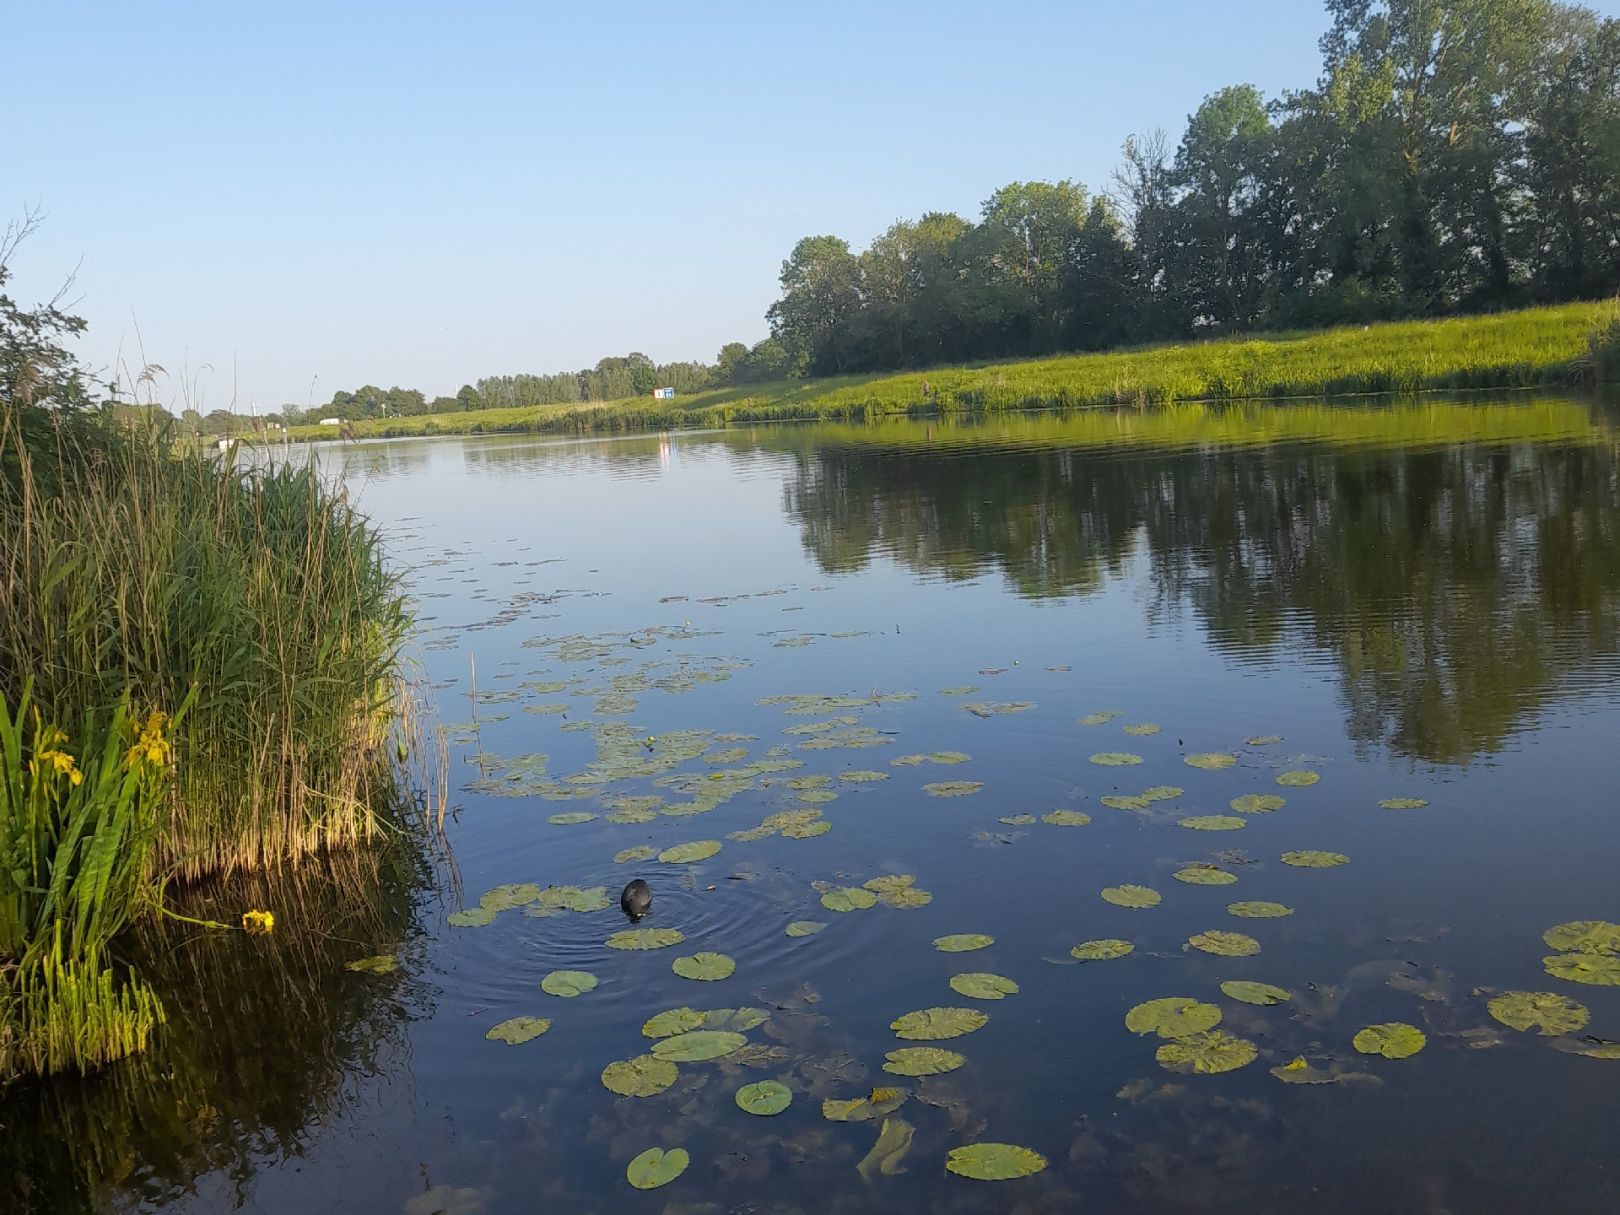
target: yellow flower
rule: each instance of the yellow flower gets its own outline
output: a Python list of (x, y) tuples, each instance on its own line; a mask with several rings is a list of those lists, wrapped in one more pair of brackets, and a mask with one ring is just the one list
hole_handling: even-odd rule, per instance
[(273, 913), (261, 910), (250, 910), (242, 914), (242, 924), (243, 930), (251, 934), (259, 935), (268, 934), (273, 930), (275, 921)]
[(126, 753), (125, 761), (127, 766), (133, 767), (138, 763), (144, 763), (155, 768), (165, 767), (172, 759), (172, 746), (164, 734), (169, 722), (167, 715), (155, 709), (147, 718), (135, 743)]
[[(66, 776), (75, 788), (82, 783), (83, 777), (70, 753), (53, 748), (38, 751), (30, 763), (30, 772), (37, 772), (40, 765), (47, 765), (59, 775)], [(51, 742), (66, 741), (64, 736), (50, 739)]]

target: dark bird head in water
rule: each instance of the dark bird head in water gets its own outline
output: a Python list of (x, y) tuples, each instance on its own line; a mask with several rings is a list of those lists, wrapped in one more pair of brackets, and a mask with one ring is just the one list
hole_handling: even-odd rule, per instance
[(652, 895), (648, 885), (643, 879), (635, 879), (628, 884), (621, 893), (620, 904), (623, 911), (634, 920), (639, 919), (647, 913), (651, 905)]

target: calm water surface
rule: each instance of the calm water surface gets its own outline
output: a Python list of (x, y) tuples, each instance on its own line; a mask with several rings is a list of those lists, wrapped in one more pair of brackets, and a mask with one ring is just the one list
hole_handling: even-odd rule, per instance
[[(118, 1122), (105, 1082), (53, 1104), (110, 1204), (168, 1209), (392, 1213), (969, 1211), (1600, 1212), (1619, 1203), (1620, 1061), (1572, 1053), (1620, 1036), (1620, 988), (1570, 984), (1544, 973), (1542, 932), (1563, 920), (1619, 919), (1620, 440), (1612, 416), (1582, 402), (1509, 400), (1394, 406), (1263, 408), (760, 429), (575, 443), (499, 437), (364, 444), (321, 453), (385, 530), (422, 613), (422, 657), (451, 737), (453, 865), (384, 885), (371, 918), (268, 892), (292, 952), (267, 964), (233, 936), (208, 1002), (211, 1045), (171, 1044), (168, 1068), (207, 1056), (208, 1082), (177, 1087), (165, 1124)], [(615, 1096), (597, 1078), (607, 1064), (649, 1051), (644, 1021), (677, 1006), (769, 1010), (738, 1056), (681, 1066), (673, 1087), (647, 1099)], [(617, 890), (638, 875), (655, 891), (649, 926), (685, 935), (676, 947), (629, 953), (603, 944), (628, 922), (616, 906), (453, 926), (446, 918), (506, 882)], [(1176, 1075), (1123, 1020), (1138, 1002), (1176, 995), (1210, 1002), (1259, 1058), (1225, 1075)], [(944, 1045), (967, 1059), (959, 1071), (920, 1080), (884, 1074), (893, 1018), (933, 1006), (982, 1009), (986, 1025)], [(882, 1123), (827, 1121), (821, 1101), (864, 1096), (876, 1085), (902, 1086), (913, 1139), (895, 1174), (858, 1170)], [(1511, 1031), (1486, 1013), (1494, 993), (1558, 991), (1590, 1009), (1587, 1027), (1563, 1039)], [(1038, 1177), (986, 1184), (946, 1173), (948, 1151), (976, 1141), (1022, 1144), (1050, 1162)], [(820, 890), (909, 874), (932, 901), (839, 913), (822, 906)], [(1427, 1048), (1402, 1061), (1357, 1054), (1355, 1032), (1384, 1021), (1422, 1028)], [(689, 1151), (685, 1175), (646, 1194), (625, 1184), (626, 1162), (653, 1146)], [(1222, 833), (1179, 826), (1250, 793), (1283, 795), (1287, 804)], [(782, 1080), (794, 1102), (775, 1118), (744, 1113), (734, 1091), (762, 1078)], [(964, 970), (1008, 976), (1020, 991), (995, 1003), (956, 995), (949, 980)], [(831, 826), (810, 838), (731, 838), (786, 810)], [(680, 978), (671, 962), (700, 950), (728, 955), (736, 973), (716, 983)], [(1186, 946), (1212, 928), (1250, 934), (1261, 952), (1227, 959)], [(491, 1026), (524, 1014), (552, 1019), (550, 1032), (516, 1047), (484, 1038)], [(696, 865), (614, 857), (706, 839), (723, 847)], [(1233, 978), (1279, 984), (1292, 999), (1256, 1008), (1221, 994)], [(596, 990), (563, 1000), (537, 986), (558, 968), (594, 973)], [(348, 973), (341, 963), (399, 945), (402, 968), (392, 976)], [(1070, 948), (1098, 937), (1132, 941), (1129, 957), (1080, 964)], [(1098, 892), (1128, 882), (1163, 895), (1152, 909), (1114, 907)], [(1302, 1056), (1336, 1084), (1287, 1084), (1271, 1070)], [(1189, 864), (1220, 864), (1236, 883), (1194, 886), (1171, 876)], [(1289, 850), (1329, 850), (1350, 859), (1332, 870), (1282, 864)], [(944, 954), (934, 937), (987, 933), (989, 949)], [(1237, 899), (1286, 904), (1286, 918), (1235, 918)], [(1157, 785), (1185, 791), (1141, 808), (1104, 805)], [(1057, 810), (1084, 811), (1086, 826), (1025, 821)], [(968, 796), (931, 797), (935, 782), (973, 782)], [(1234, 757), (1224, 770), (1184, 763), (1202, 752)], [(783, 931), (798, 919), (827, 925), (802, 939)], [(1276, 783), (1295, 770), (1320, 774), (1310, 787)], [(946, 751), (962, 762), (895, 762)]]

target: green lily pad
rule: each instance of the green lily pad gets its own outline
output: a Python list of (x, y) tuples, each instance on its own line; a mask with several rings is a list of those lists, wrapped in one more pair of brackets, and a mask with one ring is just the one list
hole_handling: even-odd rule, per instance
[(734, 973), (736, 966), (734, 959), (722, 954), (710, 952), (700, 952), (694, 955), (676, 958), (672, 965), (673, 972), (683, 978), (700, 981), (718, 981), (729, 977)]
[(398, 967), (398, 958), (392, 954), (382, 954), (356, 960), (345, 963), (345, 969), (357, 972), (378, 974), (394, 972)]
[(942, 1048), (932, 1047), (906, 1047), (887, 1052), (883, 1071), (909, 1077), (922, 1077), (947, 1073), (958, 1069), (965, 1064), (963, 1055)]
[(831, 829), (831, 823), (821, 818), (810, 822), (802, 823), (791, 823), (781, 828), (781, 833), (784, 838), (799, 840), (813, 838), (828, 833)]
[(622, 1096), (637, 1097), (653, 1096), (666, 1090), (676, 1081), (678, 1073), (674, 1063), (649, 1054), (611, 1063), (599, 1074), (602, 1084), (611, 1091)]
[(997, 1181), (1023, 1178), (1040, 1172), (1048, 1166), (1046, 1158), (1031, 1150), (1015, 1145), (995, 1143), (980, 1143), (951, 1149), (945, 1167), (952, 1173), (971, 1179), (985, 1181)]
[(1105, 711), (1088, 715), (1079, 719), (1077, 724), (1089, 727), (1105, 725), (1119, 717), (1124, 716), (1123, 711)]
[(1152, 787), (1144, 791), (1141, 796), (1151, 802), (1174, 800), (1184, 795), (1185, 790), (1180, 787), (1163, 785)]
[(1589, 1037), (1584, 1037), (1579, 1039), (1565, 1038), (1556, 1039), (1548, 1045), (1560, 1051), (1594, 1059), (1611, 1060), (1620, 1060), (1620, 1042), (1599, 1040)]
[(1353, 1039), (1353, 1045), (1358, 1052), (1365, 1054), (1376, 1054), (1391, 1059), (1404, 1059), (1416, 1054), (1426, 1046), (1426, 1036), (1422, 1031), (1408, 1024), (1394, 1022), (1369, 1026), (1358, 1032)]
[(1017, 983), (1004, 977), (986, 972), (968, 972), (954, 975), (949, 981), (952, 989), (964, 997), (985, 1000), (1000, 1000), (1011, 994), (1017, 994), (1020, 990)]
[(905, 1014), (891, 1023), (891, 1027), (902, 1039), (931, 1041), (955, 1038), (975, 1031), (988, 1022), (988, 1015), (975, 1009), (936, 1007)]
[(458, 911), (447, 916), (446, 920), (449, 925), (457, 927), (465, 927), (484, 926), (494, 922), (497, 913), (493, 910), (483, 907), (476, 907)]
[(570, 970), (559, 970), (547, 974), (540, 983), (541, 989), (548, 994), (559, 997), (568, 998), (575, 997), (595, 989), (598, 984), (596, 976), (587, 972)]
[(689, 1164), (689, 1154), (685, 1149), (676, 1148), (668, 1151), (658, 1148), (651, 1148), (641, 1153), (631, 1160), (626, 1170), (626, 1178), (633, 1187), (642, 1190), (656, 1189), (676, 1179), (686, 1170)]
[(721, 842), (716, 840), (701, 840), (675, 846), (661, 851), (657, 858), (660, 862), (680, 864), (699, 862), (717, 854), (722, 848)]
[(1090, 762), (1095, 765), (1108, 767), (1119, 766), (1132, 766), (1139, 765), (1145, 762), (1143, 757), (1130, 753), (1119, 753), (1100, 753), (1090, 756)]
[(1162, 727), (1152, 723), (1139, 723), (1137, 724), (1129, 724), (1123, 727), (1124, 733), (1134, 736), (1150, 736), (1159, 734)]
[(486, 1039), (504, 1042), (513, 1045), (522, 1044), (547, 1032), (553, 1023), (548, 1019), (529, 1016), (519, 1016), (500, 1022), (485, 1033)]
[(1604, 954), (1582, 953), (1572, 953), (1544, 957), (1544, 967), (1549, 974), (1562, 980), (1597, 986), (1620, 986), (1620, 958)]
[(1255, 1043), (1218, 1030), (1213, 1030), (1166, 1042), (1157, 1049), (1155, 1057), (1162, 1066), (1169, 1070), (1186, 1074), (1218, 1074), (1236, 1070), (1254, 1061), (1258, 1054)]
[(548, 817), (548, 822), (554, 825), (575, 825), (595, 820), (599, 815), (589, 812), (580, 811), (553, 814)]
[(913, 887), (917, 879), (914, 875), (904, 874), (877, 875), (863, 883), (863, 888), (880, 895), (892, 893)]
[(1201, 815), (1180, 819), (1178, 825), (1187, 829), (1203, 831), (1227, 831), (1243, 829), (1248, 825), (1243, 818), (1229, 815)]
[(706, 1029), (735, 1032), (745, 1032), (769, 1021), (771, 1014), (769, 1010), (755, 1007), (710, 1010), (702, 1015), (702, 1027)]
[(822, 1113), (824, 1118), (831, 1121), (850, 1122), (872, 1121), (892, 1113), (904, 1103), (909, 1094), (903, 1088), (875, 1087), (867, 1097), (848, 1099), (823, 1098)]
[(1266, 983), (1238, 980), (1221, 982), (1221, 991), (1230, 998), (1246, 1004), (1261, 1006), (1271, 1006), (1292, 999), (1291, 993), (1284, 989)]
[(1227, 908), (1229, 914), (1242, 918), (1280, 918), (1293, 915), (1295, 909), (1279, 903), (1260, 901), (1243, 901), (1229, 904)]
[(1426, 799), (1418, 798), (1391, 798), (1381, 800), (1379, 804), (1381, 808), (1388, 810), (1412, 810), (1424, 808), (1429, 804)]
[(1144, 886), (1127, 884), (1103, 889), (1100, 893), (1102, 900), (1116, 906), (1134, 909), (1145, 909), (1158, 906), (1162, 900), (1160, 892)]
[(675, 929), (643, 927), (645, 928), (622, 930), (611, 935), (605, 943), (610, 948), (625, 950), (648, 950), (668, 947), (681, 943), (685, 939), (682, 933)]
[(848, 771), (840, 774), (839, 780), (849, 783), (876, 783), (890, 779), (890, 774), (878, 771), (860, 770), (858, 771)]
[(1151, 800), (1143, 796), (1131, 796), (1109, 795), (1099, 799), (1101, 804), (1110, 808), (1129, 810), (1139, 812), (1145, 811), (1151, 808), (1152, 804)]
[(648, 1038), (664, 1038), (691, 1031), (705, 1026), (705, 1014), (686, 1007), (680, 1007), (662, 1012), (649, 1019), (642, 1027), (642, 1033)]
[(1498, 1021), (1516, 1030), (1525, 1031), (1535, 1028), (1542, 1036), (1555, 1036), (1577, 1032), (1587, 1024), (1590, 1014), (1586, 1007), (1567, 997), (1555, 993), (1510, 991), (1491, 999), (1487, 1005), (1490, 1015)]
[(1257, 814), (1274, 812), (1283, 808), (1287, 800), (1279, 795), (1259, 794), (1247, 794), (1233, 799), (1229, 804), (1231, 809), (1242, 814)]
[(612, 905), (605, 886), (583, 889), (564, 887), (561, 906), (572, 912), (583, 913), (606, 909)]
[(638, 846), (625, 849), (615, 853), (612, 861), (617, 864), (652, 859), (657, 853), (657, 849), (652, 846)]
[(1349, 862), (1348, 856), (1334, 852), (1314, 850), (1303, 850), (1284, 853), (1281, 858), (1282, 862), (1293, 867), (1316, 868), (1332, 868), (1344, 865)]
[(784, 1085), (774, 1080), (765, 1080), (740, 1087), (735, 1094), (735, 1103), (744, 1111), (757, 1116), (774, 1116), (788, 1108), (792, 1101), (792, 1092)]
[(1260, 943), (1253, 938), (1240, 933), (1217, 930), (1212, 930), (1190, 937), (1188, 944), (1204, 952), (1225, 957), (1239, 957), (1252, 956), (1260, 952)]
[(1183, 762), (1189, 766), (1205, 770), (1220, 770), (1232, 768), (1236, 763), (1236, 757), (1230, 754), (1218, 753), (1203, 753), (1185, 756)]
[(1072, 956), (1081, 961), (1111, 960), (1124, 957), (1134, 951), (1135, 945), (1128, 941), (1117, 939), (1099, 939), (1083, 942), (1070, 950)]
[(825, 804), (838, 799), (838, 795), (830, 790), (807, 790), (798, 794), (797, 800), (806, 804)]
[(480, 907), (493, 912), (512, 909), (534, 902), (541, 896), (541, 889), (535, 883), (508, 883), (493, 888), (485, 892), (480, 899)]
[(927, 756), (919, 754), (914, 754), (894, 758), (890, 762), (892, 766), (899, 766), (906, 767), (917, 766), (927, 761)]
[(1091, 823), (1092, 817), (1084, 812), (1072, 810), (1055, 810), (1042, 816), (1041, 821), (1051, 825), (1070, 827), (1084, 826)]
[(1034, 814), (1016, 814), (1014, 815), (1002, 816), (997, 820), (1003, 824), (1010, 826), (1025, 826), (1032, 825), (1039, 821)]
[(994, 937), (982, 934), (954, 934), (933, 939), (933, 945), (937, 950), (948, 953), (965, 952), (986, 948), (994, 944)]
[(743, 1034), (734, 1031), (698, 1030), (660, 1039), (653, 1044), (652, 1052), (657, 1058), (674, 1062), (696, 1062), (712, 1060), (726, 1056), (746, 1045), (747, 1041)]
[(1600, 920), (1588, 920), (1563, 923), (1547, 930), (1543, 938), (1548, 946), (1563, 953), (1579, 953), (1612, 954), (1620, 953), (1620, 925)]
[(1319, 782), (1321, 776), (1313, 771), (1301, 770), (1296, 770), (1283, 773), (1276, 777), (1276, 784), (1287, 787), (1307, 787), (1312, 786)]
[(792, 921), (786, 926), (785, 933), (788, 937), (801, 938), (816, 934), (824, 930), (827, 926), (825, 922), (806, 921)]
[(930, 797), (953, 798), (974, 795), (981, 791), (984, 787), (982, 782), (962, 781), (953, 781), (949, 782), (935, 782), (923, 785), (924, 790)]
[(1211, 864), (1193, 864), (1176, 871), (1172, 876), (1182, 882), (1195, 885), (1222, 886), (1236, 883), (1238, 879), (1236, 875)]
[(877, 904), (878, 896), (872, 892), (858, 887), (839, 887), (825, 892), (821, 897), (821, 904), (829, 910), (837, 912), (848, 912), (867, 909)]
[(1245, 740), (1246, 745), (1251, 746), (1265, 746), (1278, 744), (1283, 741), (1282, 736), (1272, 735), (1254, 736), (1250, 737)]
[(1126, 1028), (1137, 1035), (1155, 1034), (1161, 1038), (1176, 1039), (1211, 1030), (1222, 1020), (1222, 1013), (1217, 1006), (1185, 997), (1172, 997), (1151, 1000), (1137, 1005), (1128, 1011), (1125, 1018)]

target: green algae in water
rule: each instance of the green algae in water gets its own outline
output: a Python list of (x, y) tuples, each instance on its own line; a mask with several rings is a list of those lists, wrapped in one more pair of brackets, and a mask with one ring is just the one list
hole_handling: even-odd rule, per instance
[(1079, 961), (1091, 961), (1112, 960), (1124, 957), (1133, 952), (1135, 948), (1133, 943), (1120, 939), (1098, 939), (1084, 942), (1072, 948), (1070, 954)]
[(1286, 804), (1286, 799), (1278, 795), (1258, 794), (1247, 794), (1233, 799), (1229, 804), (1231, 809), (1242, 814), (1258, 814), (1275, 812), (1282, 809)]
[(736, 961), (727, 955), (711, 952), (700, 952), (694, 955), (679, 957), (672, 963), (672, 969), (677, 976), (696, 981), (717, 981), (729, 978), (736, 970)]
[(1426, 1044), (1426, 1036), (1420, 1029), (1405, 1023), (1391, 1022), (1369, 1026), (1359, 1031), (1353, 1039), (1354, 1048), (1360, 1053), (1380, 1055), (1393, 1060), (1408, 1058), (1420, 1052)]
[(792, 1091), (778, 1081), (765, 1080), (743, 1086), (735, 1093), (735, 1103), (746, 1112), (758, 1116), (774, 1116), (786, 1110), (792, 1101)]
[(1279, 903), (1260, 901), (1243, 901), (1229, 904), (1227, 910), (1231, 915), (1242, 918), (1280, 918), (1293, 915), (1295, 909)]
[(950, 980), (951, 989), (958, 994), (971, 999), (998, 1000), (1019, 992), (1019, 985), (1011, 979), (988, 972), (966, 972), (953, 976)]
[(548, 1019), (529, 1016), (518, 1016), (499, 1023), (486, 1032), (485, 1039), (503, 1042), (510, 1045), (517, 1045), (525, 1043), (547, 1032), (551, 1027), (552, 1022)]
[(1255, 1043), (1218, 1030), (1212, 1030), (1166, 1042), (1157, 1049), (1155, 1056), (1160, 1065), (1169, 1070), (1184, 1074), (1220, 1074), (1236, 1070), (1253, 1062), (1259, 1056)]
[(1243, 957), (1257, 955), (1261, 950), (1259, 942), (1244, 934), (1220, 930), (1212, 930), (1192, 936), (1188, 942), (1190, 946), (1204, 952), (1223, 957)]
[(1227, 815), (1203, 815), (1201, 816), (1191, 816), (1179, 820), (1178, 825), (1184, 828), (1201, 831), (1228, 831), (1244, 829), (1248, 825), (1243, 818)]
[(1095, 765), (1108, 767), (1125, 766), (1136, 766), (1145, 762), (1143, 757), (1130, 753), (1113, 752), (1093, 754), (1088, 761)]
[(1304, 770), (1295, 770), (1280, 774), (1276, 779), (1276, 784), (1287, 787), (1309, 787), (1319, 783), (1320, 775), (1316, 772)]
[(922, 1077), (949, 1073), (962, 1067), (966, 1061), (963, 1055), (942, 1048), (932, 1047), (905, 1047), (886, 1053), (883, 1070), (889, 1073), (909, 1077)]
[(1212, 1029), (1223, 1020), (1218, 1006), (1200, 1002), (1188, 997), (1169, 997), (1147, 1001), (1130, 1008), (1125, 1017), (1126, 1028), (1132, 1032), (1141, 1035), (1153, 1034), (1166, 1039), (1182, 1038)]
[(1221, 991), (1230, 998), (1246, 1004), (1257, 1006), (1272, 1006), (1292, 999), (1292, 994), (1283, 988), (1260, 982), (1240, 980), (1229, 980), (1221, 983)]
[(967, 952), (987, 948), (995, 943), (993, 937), (983, 934), (953, 934), (936, 938), (932, 942), (937, 951), (950, 953)]
[(1075, 827), (1086, 826), (1092, 822), (1092, 817), (1085, 812), (1070, 810), (1055, 810), (1042, 816), (1040, 820), (1050, 825), (1066, 827)]
[(1112, 905), (1134, 909), (1146, 909), (1156, 907), (1162, 902), (1162, 896), (1155, 890), (1141, 885), (1122, 885), (1101, 890), (1101, 898)]
[(1285, 864), (1295, 867), (1324, 869), (1339, 867), (1349, 863), (1349, 857), (1339, 853), (1315, 850), (1303, 850), (1284, 853), (1280, 859)]
[(824, 930), (827, 926), (825, 922), (805, 921), (792, 921), (786, 926), (785, 935), (792, 938), (801, 938), (814, 935)]
[(970, 796), (979, 793), (984, 787), (983, 782), (960, 781), (928, 783), (923, 786), (925, 792), (930, 796), (944, 798), (952, 798)]
[(890, 1027), (901, 1039), (930, 1041), (952, 1039), (976, 1031), (988, 1022), (988, 1015), (974, 1009), (936, 1007), (907, 1013), (892, 1022)]
[(1235, 756), (1223, 753), (1200, 753), (1185, 756), (1183, 761), (1186, 765), (1203, 770), (1223, 770), (1233, 767), (1237, 762)]
[(640, 1190), (656, 1189), (674, 1180), (687, 1170), (690, 1158), (686, 1150), (677, 1148), (666, 1151), (660, 1148), (651, 1148), (639, 1154), (628, 1163), (626, 1177), (630, 1185)]
[(1490, 1015), (1499, 1022), (1521, 1032), (1536, 1029), (1542, 1036), (1555, 1036), (1577, 1032), (1588, 1023), (1590, 1012), (1585, 1006), (1566, 996), (1545, 992), (1510, 991), (1491, 999), (1487, 1006)]
[(685, 939), (683, 934), (677, 930), (666, 928), (640, 928), (619, 931), (611, 935), (605, 943), (610, 948), (631, 951), (649, 950), (668, 947), (681, 943)]
[(947, 1157), (946, 1168), (954, 1174), (974, 1180), (987, 1181), (1015, 1180), (1039, 1173), (1047, 1167), (1046, 1158), (1031, 1150), (1017, 1145), (997, 1143), (978, 1143), (951, 1149)]
[(547, 974), (541, 981), (540, 986), (542, 991), (554, 996), (566, 998), (576, 997), (595, 989), (598, 984), (596, 976), (588, 972), (569, 970), (559, 970)]
[(1188, 865), (1176, 871), (1172, 876), (1183, 883), (1196, 885), (1221, 886), (1235, 884), (1238, 880), (1236, 875), (1215, 865), (1201, 863)]
[(651, 1097), (668, 1089), (677, 1080), (678, 1070), (673, 1062), (647, 1054), (608, 1064), (600, 1074), (601, 1083), (609, 1090), (621, 1096), (636, 1097)]

